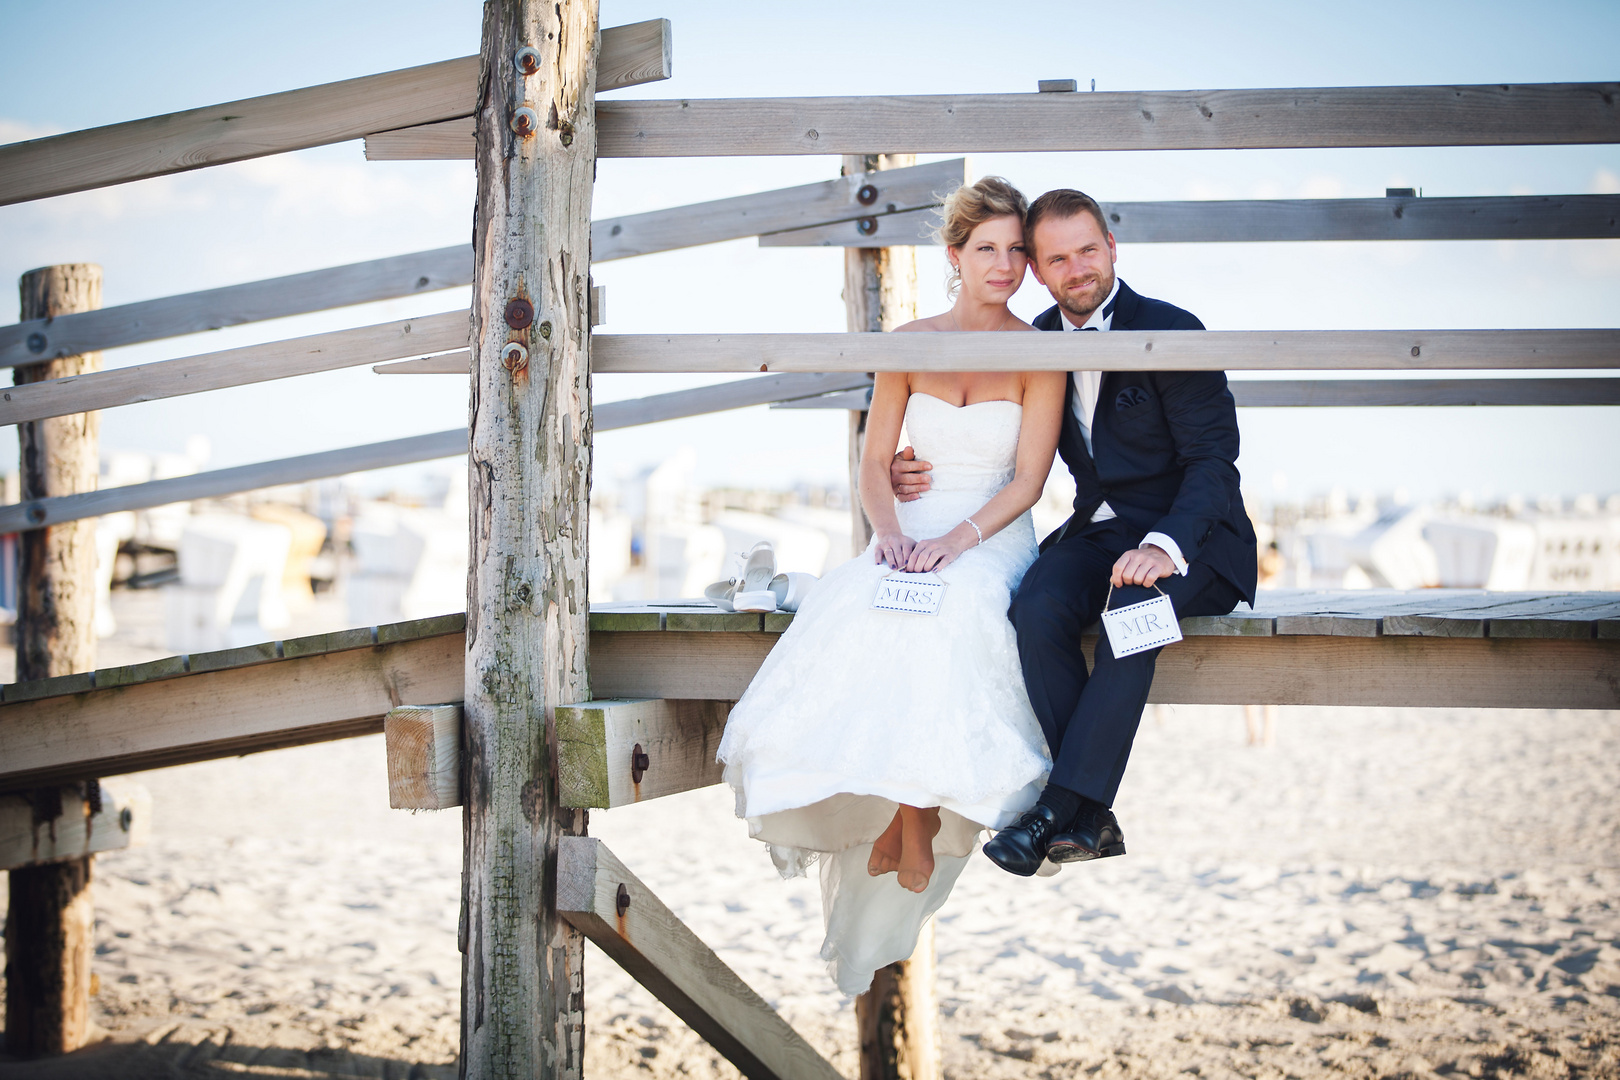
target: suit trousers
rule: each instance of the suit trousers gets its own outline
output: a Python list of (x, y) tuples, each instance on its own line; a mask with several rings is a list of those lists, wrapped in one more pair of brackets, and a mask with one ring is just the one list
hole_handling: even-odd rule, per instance
[[(1100, 626), (1093, 668), (1088, 672), (1081, 636), (1097, 624), (1108, 594), (1113, 565), (1123, 553), (1138, 546), (1143, 536), (1116, 518), (1084, 525), (1046, 548), (1028, 570), (1011, 603), (1009, 615), (1016, 631), (1021, 663), (1031, 704), (1042, 726), (1054, 762), (1050, 782), (1111, 806), (1119, 787), (1151, 685), (1159, 648), (1116, 659)], [(1173, 575), (1156, 583), (1172, 602), (1178, 617), (1226, 614), (1243, 599), (1236, 587), (1194, 559), (1186, 575)], [(1150, 599), (1159, 594), (1152, 588), (1129, 586), (1114, 589), (1109, 607), (1120, 607)]]

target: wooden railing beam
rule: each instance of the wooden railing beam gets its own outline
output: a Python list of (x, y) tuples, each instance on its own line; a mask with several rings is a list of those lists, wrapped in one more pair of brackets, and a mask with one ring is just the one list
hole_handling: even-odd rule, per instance
[[(1589, 144), (1620, 142), (1620, 84), (1612, 82), (1119, 92), (1076, 94), (1028, 94), (603, 101), (599, 114), (601, 157), (668, 157), (863, 154)], [(367, 139), (367, 156), (372, 160), (471, 157), (466, 125), (440, 124), (433, 128), (382, 132)]]
[[(1163, 243), (1442, 240), (1540, 240), (1620, 237), (1620, 195), (1548, 195), (1544, 196), (1456, 197), (1289, 200), (1106, 202), (1101, 204), (1119, 243)], [(867, 246), (876, 238), (886, 243), (933, 244), (937, 214), (912, 210), (877, 219), (864, 234), (853, 222), (834, 223), (760, 236), (760, 247)]]
[[(480, 57), (469, 56), (411, 68), (0, 146), (0, 206), (360, 138), (374, 132), (471, 116), (476, 106)], [(600, 90), (611, 90), (671, 77), (670, 25), (667, 20), (656, 19), (602, 31)]]

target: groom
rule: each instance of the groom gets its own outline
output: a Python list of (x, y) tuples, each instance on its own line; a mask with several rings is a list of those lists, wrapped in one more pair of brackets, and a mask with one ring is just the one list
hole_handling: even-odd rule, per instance
[[(1114, 659), (1105, 634), (1099, 636), (1092, 670), (1088, 671), (1080, 640), (1105, 609), (1151, 599), (1162, 588), (1180, 616), (1227, 614), (1242, 600), (1253, 602), (1256, 583), (1256, 539), (1239, 493), (1239, 437), (1233, 400), (1222, 372), (1071, 372), (1059, 451), (1077, 483), (1073, 516), (1041, 545), (1041, 554), (1026, 574), (1010, 606), (1030, 701), (1043, 728), (1054, 763), (1048, 783), (1036, 806), (984, 845), (986, 855), (1013, 874), (1032, 876), (1044, 861), (1076, 862), (1125, 853), (1122, 831), (1111, 809), (1153, 679), (1157, 649)], [(1058, 303), (1033, 321), (1039, 331), (1203, 330), (1198, 318), (1168, 303), (1140, 296), (1115, 275), (1116, 245), (1099, 204), (1078, 190), (1058, 189), (1040, 196), (1027, 211), (1025, 235), (1033, 272)], [(902, 500), (926, 490), (927, 463), (895, 458), (891, 479)]]

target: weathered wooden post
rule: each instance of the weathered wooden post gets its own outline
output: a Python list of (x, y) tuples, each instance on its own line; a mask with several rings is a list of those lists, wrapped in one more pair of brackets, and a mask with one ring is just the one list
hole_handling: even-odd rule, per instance
[[(848, 332), (884, 332), (917, 317), (917, 280), (915, 246), (867, 248), (845, 248), (845, 271), (844, 296)], [(852, 505), (852, 541), (854, 554), (863, 551), (873, 532), (859, 501), (859, 463), (867, 416), (866, 410), (851, 410), (849, 425), (849, 459)], [(845, 155), (841, 173), (846, 176), (880, 169), (903, 168), (915, 165), (915, 155)]]
[[(912, 958), (880, 969), (870, 990), (856, 999), (856, 1015), (860, 1038), (861, 1080), (938, 1080), (940, 1073), (938, 1010), (934, 984), (934, 932), (931, 920), (925, 927)], [(918, 317), (918, 290), (915, 246), (845, 249), (844, 295), (849, 332), (883, 332)], [(849, 462), (852, 498), (852, 541), (856, 554), (863, 550), (871, 538), (871, 526), (859, 504), (859, 467), (867, 413), (851, 410), (849, 425)], [(916, 165), (915, 155), (853, 155), (844, 157), (843, 175)]]
[[(9, 905), (6, 923), (6, 1047), (10, 1053), (25, 1057), (69, 1052), (84, 1045), (89, 1035), (90, 958), (92, 953), (91, 857), (12, 869), (9, 873)], [(94, 670), (96, 653), (94, 629), (96, 551), (94, 518), (21, 533), (19, 551), (17, 619), (15, 629), (17, 681), (23, 681)], [(21, 498), (25, 500), (91, 491), (97, 487), (99, 414), (92, 411), (19, 425)], [(20, 278), (21, 320), (44, 318), (101, 307), (102, 269), (94, 264), (67, 264), (32, 270)], [(51, 359), (14, 369), (14, 385), (55, 379), (101, 369), (100, 352)], [(61, 789), (49, 788), (31, 793), (34, 816), (41, 823), (61, 815)], [(93, 781), (86, 805), (100, 803)]]
[(598, 24), (596, 0), (493, 0), (485, 5), (476, 151), (478, 182), (471, 340), (474, 358), (470, 408), (470, 551), (466, 636), (462, 1022), (460, 1074), (478, 1078), (580, 1077), (583, 1051), (582, 937), (555, 914), (558, 837), (584, 832), (586, 814), (557, 806), (554, 708), (588, 698), (587, 507), (591, 462), (589, 271), (591, 204), (596, 145), (594, 99)]

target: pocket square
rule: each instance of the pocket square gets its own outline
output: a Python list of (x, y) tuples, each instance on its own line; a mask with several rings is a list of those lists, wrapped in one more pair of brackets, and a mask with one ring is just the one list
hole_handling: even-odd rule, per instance
[(1116, 396), (1115, 405), (1116, 411), (1123, 411), (1146, 403), (1149, 399), (1149, 395), (1139, 387), (1132, 386), (1124, 389)]

